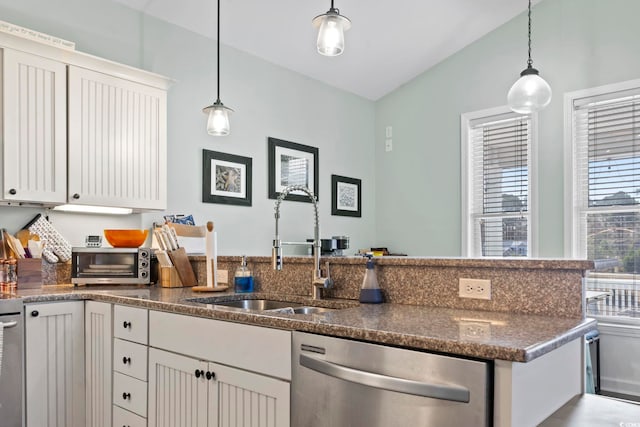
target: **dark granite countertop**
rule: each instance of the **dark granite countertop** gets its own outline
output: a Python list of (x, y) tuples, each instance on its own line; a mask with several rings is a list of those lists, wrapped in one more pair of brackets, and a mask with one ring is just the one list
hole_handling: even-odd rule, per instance
[[(519, 362), (528, 362), (547, 353), (595, 328), (597, 323), (592, 319), (555, 317), (396, 304), (367, 305), (351, 300), (326, 300), (314, 301), (306, 297), (264, 293), (236, 294), (232, 292), (214, 293), (197, 293), (188, 288), (165, 288), (141, 286), (102, 286), (74, 287), (69, 285), (43, 287), (35, 290), (20, 290), (17, 296), (27, 303), (67, 300), (82, 300), (87, 299), (129, 305), (175, 313), (283, 329), (303, 331), (405, 347), (491, 360), (498, 359)], [(244, 298), (289, 301), (299, 305), (310, 305), (338, 309), (321, 314), (287, 314), (259, 311), (239, 311), (215, 307), (210, 304), (186, 301), (191, 298), (214, 298), (216, 302)]]

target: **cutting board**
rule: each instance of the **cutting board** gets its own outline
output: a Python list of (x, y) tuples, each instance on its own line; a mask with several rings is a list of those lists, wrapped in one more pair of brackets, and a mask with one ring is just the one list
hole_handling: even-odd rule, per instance
[(198, 283), (188, 257), (186, 251), (182, 246), (180, 248), (168, 251), (166, 252), (168, 253), (181, 281), (184, 286), (197, 286)]

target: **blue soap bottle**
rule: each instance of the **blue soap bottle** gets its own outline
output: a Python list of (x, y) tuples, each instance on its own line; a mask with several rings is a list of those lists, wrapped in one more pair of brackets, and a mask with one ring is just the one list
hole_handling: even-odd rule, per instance
[(360, 293), (359, 301), (362, 303), (381, 303), (385, 300), (382, 291), (379, 287), (376, 274), (374, 261), (371, 254), (367, 254), (368, 259), (366, 265), (366, 269)]
[(234, 286), (235, 292), (239, 293), (254, 292), (254, 279), (251, 271), (247, 266), (246, 260), (246, 256), (243, 254), (241, 266), (236, 270), (234, 277)]

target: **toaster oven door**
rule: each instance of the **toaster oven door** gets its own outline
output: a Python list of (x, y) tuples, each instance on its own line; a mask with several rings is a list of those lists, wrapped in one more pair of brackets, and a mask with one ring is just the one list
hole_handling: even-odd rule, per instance
[(78, 284), (116, 284), (149, 283), (149, 261), (148, 257), (139, 256), (139, 250), (136, 248), (129, 250), (120, 249), (111, 251), (102, 248), (94, 250), (84, 249), (83, 251), (73, 252), (72, 261), (72, 282)]

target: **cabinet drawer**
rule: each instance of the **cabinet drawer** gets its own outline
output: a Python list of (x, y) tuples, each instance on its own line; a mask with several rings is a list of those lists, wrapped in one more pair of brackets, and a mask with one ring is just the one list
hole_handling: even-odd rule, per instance
[(113, 365), (115, 371), (134, 377), (143, 381), (147, 381), (147, 346), (115, 338), (114, 341), (114, 360)]
[(113, 427), (147, 427), (147, 420), (131, 412), (125, 410), (117, 406), (113, 406)]
[(113, 385), (113, 403), (121, 407), (144, 417), (147, 417), (147, 383), (143, 381), (133, 378), (117, 372), (114, 372)]
[(291, 380), (291, 332), (287, 331), (176, 314), (150, 310), (150, 346), (167, 350), (190, 356), (276, 377), (287, 380)]
[(148, 310), (139, 308), (116, 305), (114, 308), (114, 335), (115, 337), (144, 344), (148, 344)]

